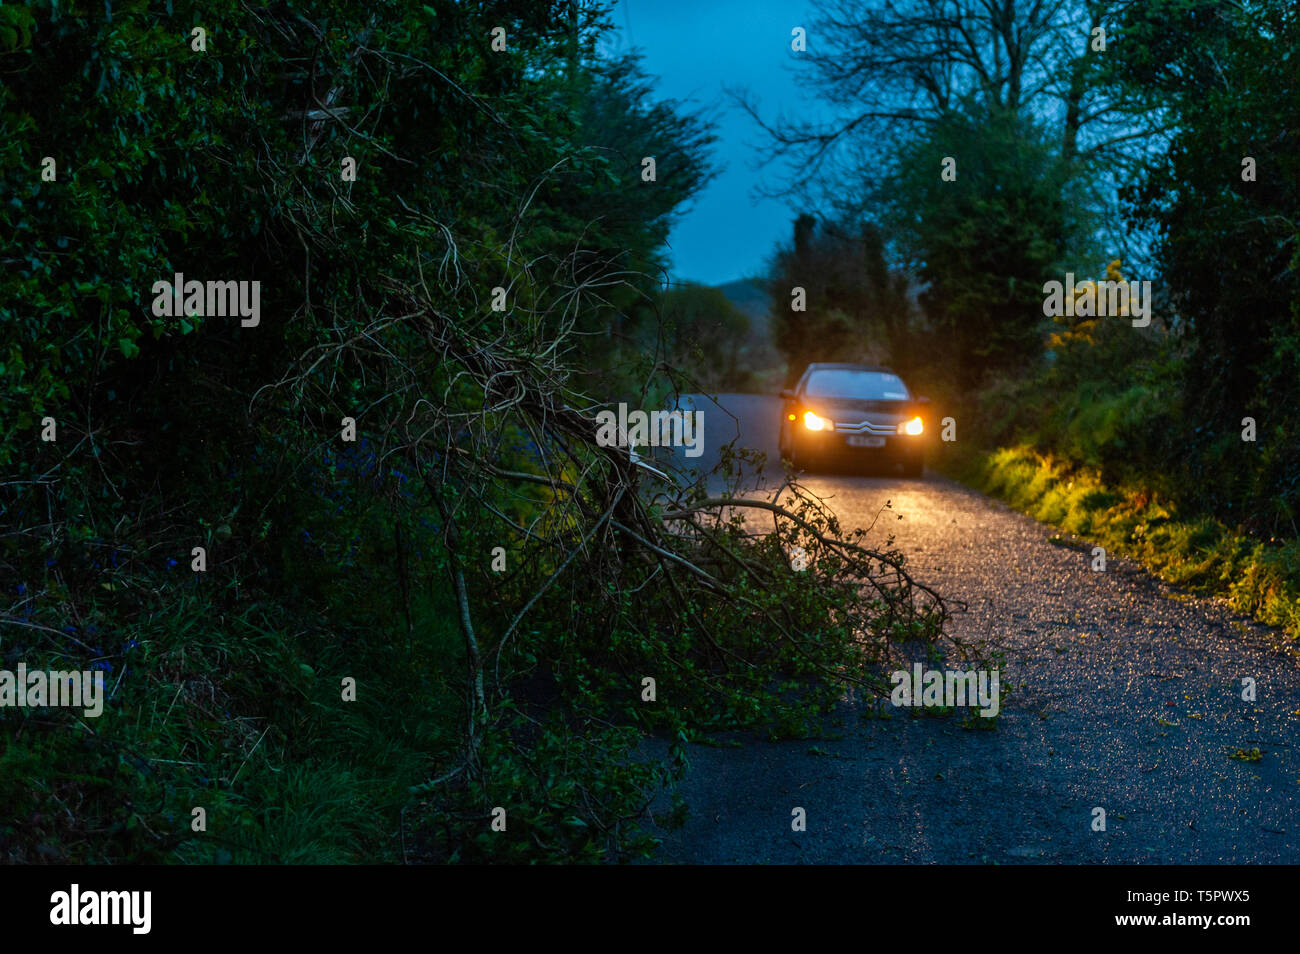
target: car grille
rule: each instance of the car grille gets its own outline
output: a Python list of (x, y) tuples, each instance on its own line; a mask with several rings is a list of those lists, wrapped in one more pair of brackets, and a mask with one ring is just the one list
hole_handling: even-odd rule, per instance
[(855, 423), (834, 421), (834, 432), (880, 435), (897, 435), (897, 424), (875, 423), (868, 421), (863, 421)]

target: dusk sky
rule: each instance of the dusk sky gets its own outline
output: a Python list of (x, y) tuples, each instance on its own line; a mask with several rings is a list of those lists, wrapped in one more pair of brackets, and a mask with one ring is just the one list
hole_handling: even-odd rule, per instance
[(790, 45), (792, 28), (802, 26), (811, 33), (810, 4), (805, 0), (620, 0), (611, 18), (620, 31), (614, 42), (642, 49), (644, 69), (659, 78), (657, 89), (661, 97), (682, 100), (708, 108), (718, 124), (714, 159), (723, 169), (679, 220), (670, 238), (673, 279), (718, 284), (758, 273), (777, 242), (788, 239), (796, 212), (782, 200), (755, 198), (752, 190), (761, 180), (773, 185), (780, 181), (775, 166), (757, 171), (755, 157), (762, 144), (762, 133), (724, 92), (723, 86), (746, 86), (760, 102), (766, 119), (808, 107), (807, 97), (795, 86)]

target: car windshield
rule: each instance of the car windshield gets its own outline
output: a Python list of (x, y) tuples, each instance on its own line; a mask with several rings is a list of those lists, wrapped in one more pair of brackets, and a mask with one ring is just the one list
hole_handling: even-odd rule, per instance
[(908, 400), (907, 388), (899, 377), (888, 372), (840, 368), (814, 370), (810, 375), (805, 388), (805, 395), (812, 397), (836, 397), (867, 400)]

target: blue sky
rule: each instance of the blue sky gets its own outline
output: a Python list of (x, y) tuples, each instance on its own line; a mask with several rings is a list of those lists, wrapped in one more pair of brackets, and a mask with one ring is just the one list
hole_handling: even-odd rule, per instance
[(746, 86), (761, 104), (763, 117), (770, 121), (779, 113), (792, 114), (809, 107), (808, 97), (796, 87), (791, 62), (791, 29), (800, 25), (811, 32), (810, 5), (804, 0), (619, 0), (610, 18), (619, 31), (610, 44), (616, 49), (641, 48), (644, 68), (659, 79), (659, 95), (708, 108), (717, 122), (714, 160), (723, 170), (678, 220), (670, 238), (672, 279), (717, 284), (758, 273), (777, 242), (788, 240), (795, 211), (782, 200), (755, 198), (751, 191), (761, 180), (773, 185), (780, 183), (777, 167), (756, 170), (754, 156), (763, 139), (759, 128), (725, 95), (723, 86)]

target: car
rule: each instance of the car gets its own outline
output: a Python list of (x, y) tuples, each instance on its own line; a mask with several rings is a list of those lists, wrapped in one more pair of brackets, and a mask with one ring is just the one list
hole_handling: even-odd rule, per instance
[(779, 445), (782, 457), (790, 460), (797, 470), (813, 470), (832, 461), (900, 465), (904, 476), (912, 478), (922, 477), (930, 400), (914, 394), (894, 371), (884, 366), (840, 363), (810, 363), (793, 389), (783, 390)]

